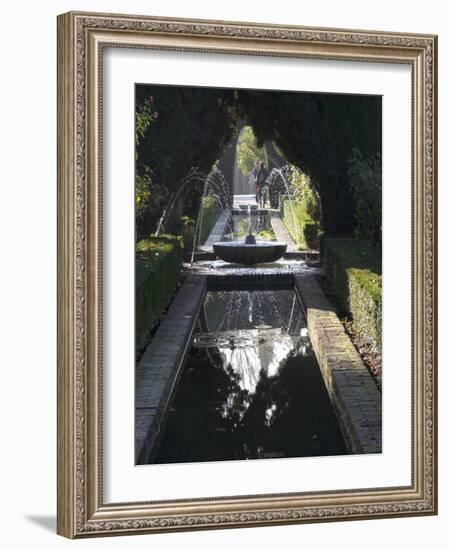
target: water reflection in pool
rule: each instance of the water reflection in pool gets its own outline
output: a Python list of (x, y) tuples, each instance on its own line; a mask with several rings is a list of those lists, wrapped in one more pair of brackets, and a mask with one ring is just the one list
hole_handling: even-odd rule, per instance
[(307, 334), (305, 320), (294, 290), (210, 291), (206, 297), (194, 339), (154, 462), (161, 463), (333, 455), (346, 453), (345, 446)]

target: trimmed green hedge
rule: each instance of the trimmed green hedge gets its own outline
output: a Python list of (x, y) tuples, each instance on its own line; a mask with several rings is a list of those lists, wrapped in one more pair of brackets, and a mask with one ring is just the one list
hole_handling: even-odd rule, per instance
[(285, 196), (281, 199), (280, 210), (280, 216), (293, 239), (297, 244), (300, 249), (318, 249), (319, 245), (319, 239), (322, 232), (321, 227), (321, 205), (319, 196), (312, 185), (309, 177), (295, 166), (290, 165), (291, 196)]
[(356, 331), (360, 337), (371, 344), (381, 353), (382, 347), (382, 288), (381, 261), (378, 253), (370, 241), (353, 239), (336, 238), (323, 240), (323, 264), (332, 285), (335, 290), (345, 312), (351, 316)]
[(297, 244), (300, 249), (318, 249), (319, 243), (319, 236), (321, 232), (320, 226), (318, 221), (312, 218), (307, 209), (307, 205), (304, 201), (291, 199), (285, 196), (281, 199), (280, 212), (281, 218), (293, 239)]
[(152, 237), (139, 241), (136, 245), (135, 300), (136, 351), (141, 350), (149, 333), (160, 318), (162, 313), (168, 304), (178, 284), (183, 258), (183, 246), (182, 237), (166, 235), (162, 237)]
[(219, 216), (221, 209), (218, 202), (216, 198), (212, 196), (208, 196), (203, 199), (203, 211), (200, 215), (198, 223), (201, 223), (199, 239), (198, 239), (200, 244), (204, 244), (207, 239), (217, 220)]

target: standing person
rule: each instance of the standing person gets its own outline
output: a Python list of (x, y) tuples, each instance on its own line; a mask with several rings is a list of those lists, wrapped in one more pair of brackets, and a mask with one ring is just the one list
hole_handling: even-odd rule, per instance
[(257, 201), (262, 208), (266, 207), (265, 206), (266, 200), (266, 194), (265, 183), (268, 176), (268, 173), (264, 165), (264, 161), (260, 161), (259, 168), (257, 174), (256, 184), (258, 188), (258, 192)]

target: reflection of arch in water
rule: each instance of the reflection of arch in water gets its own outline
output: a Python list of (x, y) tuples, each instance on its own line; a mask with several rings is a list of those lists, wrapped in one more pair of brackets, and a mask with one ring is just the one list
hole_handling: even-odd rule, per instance
[(308, 350), (306, 333), (303, 333), (305, 321), (295, 290), (253, 290), (225, 291), (209, 294), (202, 306), (198, 325), (199, 331), (197, 345), (202, 348), (209, 359), (211, 365), (219, 369), (229, 365), (236, 373), (242, 388), (253, 394), (262, 370), (273, 377), (289, 355), (304, 355)]

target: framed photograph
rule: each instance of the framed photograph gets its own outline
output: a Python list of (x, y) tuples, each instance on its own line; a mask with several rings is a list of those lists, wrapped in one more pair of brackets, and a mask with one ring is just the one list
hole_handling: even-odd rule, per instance
[(58, 16), (58, 533), (69, 538), (437, 514), (437, 426), (436, 331), (437, 36), (430, 35), (72, 12)]

